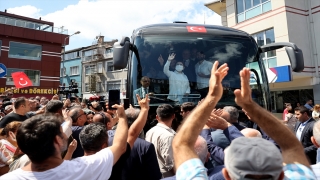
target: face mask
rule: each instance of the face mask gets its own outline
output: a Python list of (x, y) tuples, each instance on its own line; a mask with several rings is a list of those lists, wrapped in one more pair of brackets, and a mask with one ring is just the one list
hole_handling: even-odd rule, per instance
[(184, 69), (182, 65), (177, 65), (175, 69), (176, 69), (176, 71), (180, 72)]

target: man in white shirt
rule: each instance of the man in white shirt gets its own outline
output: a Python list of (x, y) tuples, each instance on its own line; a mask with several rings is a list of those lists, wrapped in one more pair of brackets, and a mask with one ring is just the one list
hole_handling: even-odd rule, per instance
[[(320, 121), (319, 121), (315, 123), (313, 129), (313, 137), (312, 135), (311, 140), (313, 143), (318, 149), (317, 153), (320, 153)], [(311, 166), (313, 171), (315, 174), (318, 180), (319, 178), (320, 180), (320, 163), (318, 160), (317, 164)], [(318, 155), (319, 157), (319, 154)]]
[(174, 113), (174, 109), (171, 105), (167, 104), (162, 104), (157, 108), (156, 113), (157, 113), (156, 117), (158, 121), (158, 124), (147, 132), (145, 140), (152, 143), (155, 147), (158, 161), (160, 169), (161, 172), (163, 177), (169, 177), (174, 175), (173, 166), (174, 166), (173, 159), (172, 141), (174, 137), (175, 133), (175, 131), (171, 128), (172, 122), (175, 117)]
[(127, 122), (123, 106), (117, 105), (112, 106), (117, 109), (117, 111), (119, 118), (118, 129), (116, 132), (113, 145), (111, 147), (105, 148), (93, 155), (89, 156), (80, 157), (70, 161), (64, 161), (61, 156), (61, 153), (67, 149), (67, 136), (63, 133), (60, 122), (63, 120), (59, 117), (52, 115), (41, 115), (35, 116), (23, 122), (20, 128), (18, 129), (16, 137), (18, 145), (23, 152), (30, 158), (31, 163), (24, 167), (11, 172), (2, 176), (1, 179), (15, 179), (19, 180), (26, 179), (66, 180), (73, 179), (109, 179), (113, 165), (117, 162), (121, 155), (126, 151), (126, 147), (128, 132)]
[(195, 65), (195, 69), (197, 80), (197, 88), (201, 95), (201, 98), (203, 98), (207, 95), (208, 91), (209, 81), (211, 75), (211, 71), (213, 64), (214, 63), (204, 60), (205, 56), (203, 52), (198, 52), (197, 55), (197, 59), (198, 63)]
[(184, 67), (183, 63), (178, 61), (176, 64), (175, 69), (175, 71), (170, 71), (169, 68), (171, 61), (175, 58), (175, 54), (173, 53), (171, 54), (170, 54), (166, 63), (163, 70), (166, 75), (168, 76), (169, 80), (169, 94), (168, 99), (170, 99), (174, 101), (178, 101), (181, 103), (183, 102), (182, 99), (184, 96), (188, 96), (190, 93), (190, 88), (189, 81), (186, 75), (183, 73)]

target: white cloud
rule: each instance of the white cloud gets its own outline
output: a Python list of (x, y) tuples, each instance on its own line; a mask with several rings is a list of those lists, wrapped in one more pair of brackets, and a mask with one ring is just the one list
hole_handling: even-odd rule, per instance
[[(63, 26), (69, 30), (69, 35), (77, 31), (81, 31), (81, 34), (74, 36), (72, 41), (76, 40), (90, 41), (85, 45), (90, 45), (96, 35), (100, 34), (104, 35), (106, 40), (115, 39), (119, 39), (123, 36), (131, 36), (131, 34), (134, 29), (144, 25), (162, 23), (170, 23), (174, 21), (186, 21), (189, 23), (203, 24), (204, 20), (204, 14), (206, 14), (205, 20), (207, 24), (221, 25), (221, 21), (220, 16), (214, 13), (206, 7), (204, 5), (204, 0), (184, 0), (176, 0), (172, 1), (166, 0), (160, 0), (156, 1), (152, 0), (133, 1), (115, 0), (98, 0), (94, 1), (84, 0), (80, 0), (77, 4), (68, 6), (58, 11), (44, 15), (42, 15), (42, 19), (47, 21), (54, 22), (55, 26), (59, 27)], [(42, 11), (32, 6), (23, 6), (21, 7), (13, 8), (9, 9), (17, 14), (23, 12), (31, 17), (36, 17)]]
[[(203, 13), (207, 8), (203, 6), (203, 8), (198, 10), (193, 8), (198, 1), (124, 1), (120, 0), (116, 1), (109, 1), (105, 0), (95, 1), (81, 0), (78, 4), (69, 6), (59, 11), (45, 15), (44, 19), (54, 22), (56, 26), (64, 26), (69, 29), (69, 34), (79, 30), (81, 32), (80, 36), (86, 39), (92, 39), (97, 35), (101, 33), (103, 35), (108, 39), (120, 38), (125, 35), (129, 37), (134, 29), (144, 25), (150, 24), (170, 22), (177, 20), (186, 21), (190, 23), (196, 23), (203, 24)], [(212, 15), (206, 18), (207, 24), (221, 24), (220, 15)]]
[(29, 5), (25, 5), (25, 6), (16, 7), (12, 8), (8, 8), (7, 11), (9, 13), (10, 13), (14, 14), (28, 17), (33, 18), (39, 19), (37, 18), (41, 17), (40, 14), (41, 9), (39, 9), (33, 6)]

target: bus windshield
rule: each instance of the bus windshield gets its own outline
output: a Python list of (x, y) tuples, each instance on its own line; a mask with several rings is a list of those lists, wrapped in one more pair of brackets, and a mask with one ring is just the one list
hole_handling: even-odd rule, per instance
[(142, 35), (135, 37), (134, 43), (138, 50), (140, 61), (140, 66), (136, 55), (132, 52), (131, 70), (130, 74), (131, 82), (129, 89), (133, 92), (130, 96), (133, 105), (137, 105), (137, 100), (135, 94), (139, 94), (140, 97), (144, 97), (149, 94), (151, 106), (155, 106), (165, 103), (174, 105), (178, 105), (184, 102), (192, 102), (196, 103), (206, 96), (208, 91), (208, 84), (212, 66), (215, 61), (219, 61), (219, 65), (227, 63), (229, 67), (229, 72), (223, 81), (224, 92), (222, 97), (218, 104), (222, 106), (228, 105), (235, 106), (235, 97), (233, 91), (240, 87), (240, 82), (239, 71), (244, 67), (250, 67), (252, 74), (250, 84), (252, 88), (252, 96), (257, 103), (264, 107), (267, 105), (264, 96), (267, 87), (263, 85), (266, 78), (262, 76), (264, 65), (259, 60), (258, 47), (254, 40), (248, 36), (223, 36), (197, 33), (185, 35), (176, 34), (172, 35)]

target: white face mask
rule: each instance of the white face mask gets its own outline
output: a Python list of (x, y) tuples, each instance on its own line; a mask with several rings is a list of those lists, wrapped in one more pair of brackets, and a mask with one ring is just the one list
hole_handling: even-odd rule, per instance
[(180, 72), (185, 68), (181, 65), (176, 65), (176, 69), (175, 67), (176, 71)]

